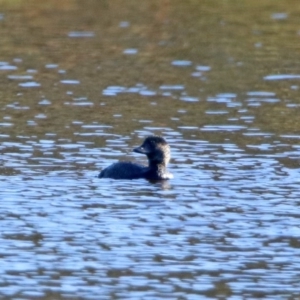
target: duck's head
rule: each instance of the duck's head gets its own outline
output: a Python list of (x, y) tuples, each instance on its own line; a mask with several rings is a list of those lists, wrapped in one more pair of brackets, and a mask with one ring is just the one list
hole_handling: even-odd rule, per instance
[(132, 150), (135, 151), (133, 152), (144, 154), (146, 155), (149, 161), (149, 164), (162, 164), (167, 165), (171, 158), (170, 147), (164, 138), (163, 138), (159, 136), (148, 136), (144, 141), (142, 145)]

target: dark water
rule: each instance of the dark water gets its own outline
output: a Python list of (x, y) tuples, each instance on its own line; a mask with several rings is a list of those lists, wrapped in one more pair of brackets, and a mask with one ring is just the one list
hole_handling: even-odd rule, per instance
[[(300, 237), (300, 175), (299, 164), (300, 144), (299, 91), (300, 65), (298, 59), (300, 52), (300, 6), (293, 1), (218, 1), (95, 1), (0, 1), (1, 71), (0, 110), (1, 189), (0, 220), (0, 299), (257, 299), (298, 299), (300, 295), (299, 273)], [(145, 137), (154, 134), (163, 135), (171, 145), (172, 157), (170, 169), (175, 178), (166, 182), (151, 183), (145, 180), (123, 181), (95, 178), (101, 169), (120, 159), (144, 162), (144, 158), (132, 152), (132, 148), (140, 144)]]

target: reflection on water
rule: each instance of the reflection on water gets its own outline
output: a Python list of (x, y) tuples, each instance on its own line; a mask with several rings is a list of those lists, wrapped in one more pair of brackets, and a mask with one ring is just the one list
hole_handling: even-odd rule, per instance
[[(171, 1), (166, 0), (141, 2), (52, 0), (46, 3), (34, 0), (30, 6), (23, 1), (0, 2), (1, 35), (2, 39), (0, 70), (2, 78), (0, 121), (1, 179), (1, 238), (0, 299), (169, 299), (236, 298), (293, 299), (299, 296), (299, 262), (293, 258), (299, 256), (299, 185), (300, 181), (299, 160), (300, 146), (298, 101), (298, 40), (299, 22), (293, 5), (265, 0), (260, 3), (213, 2)], [(131, 150), (147, 136), (155, 134), (164, 136), (172, 148), (171, 170), (175, 179), (163, 182), (100, 179), (96, 178), (101, 169), (118, 160), (146, 161)]]

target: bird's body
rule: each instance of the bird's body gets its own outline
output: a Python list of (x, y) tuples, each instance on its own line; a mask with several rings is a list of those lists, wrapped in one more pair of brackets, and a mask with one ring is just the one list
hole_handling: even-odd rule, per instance
[(101, 171), (98, 177), (101, 178), (124, 179), (138, 179), (142, 178), (150, 180), (162, 180), (169, 179), (173, 178), (173, 175), (167, 171), (167, 165), (170, 159), (170, 148), (166, 141), (161, 137), (155, 136), (147, 137), (141, 146), (134, 149), (133, 151), (137, 153), (145, 154), (148, 159), (148, 166), (137, 164), (130, 162), (118, 162), (113, 164)]

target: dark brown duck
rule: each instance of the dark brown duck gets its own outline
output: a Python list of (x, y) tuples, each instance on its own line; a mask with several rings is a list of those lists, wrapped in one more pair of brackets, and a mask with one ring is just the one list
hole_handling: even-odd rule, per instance
[(150, 136), (145, 139), (142, 145), (132, 150), (135, 152), (147, 155), (148, 161), (148, 166), (145, 166), (138, 164), (130, 162), (118, 162), (113, 164), (101, 171), (98, 177), (101, 178), (124, 179), (138, 179), (142, 178), (150, 180), (164, 180), (173, 178), (172, 174), (168, 172), (167, 167), (171, 157), (170, 147), (166, 141), (162, 137), (156, 136)]

